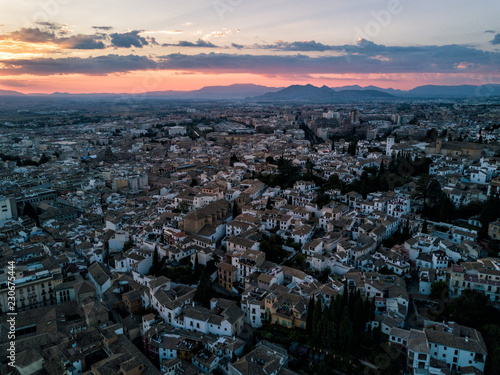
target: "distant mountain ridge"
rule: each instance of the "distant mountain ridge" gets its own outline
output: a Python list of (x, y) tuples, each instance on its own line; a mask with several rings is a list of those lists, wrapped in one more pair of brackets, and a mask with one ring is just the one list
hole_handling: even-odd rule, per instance
[(148, 92), (144, 95), (151, 96), (174, 96), (180, 99), (242, 99), (249, 97), (261, 95), (270, 92), (274, 92), (283, 88), (281, 88), (252, 84), (232, 84), (234, 85), (222, 86), (207, 86), (198, 90), (188, 91), (164, 91)]
[[(349, 100), (375, 100), (405, 98), (459, 98), (500, 96), (500, 84), (446, 86), (442, 85), (429, 85), (419, 86), (409, 90), (403, 90), (373, 86), (364, 87), (356, 85), (337, 87), (329, 87), (325, 86), (319, 87), (310, 84), (302, 85), (293, 85), (286, 87), (271, 87), (253, 84), (234, 84), (225, 86), (207, 86), (197, 90), (187, 91), (166, 90), (162, 91), (155, 91), (137, 94), (143, 98), (153, 98), (175, 100), (243, 100), (257, 102), (287, 101), (326, 102)], [(50, 94), (25, 94), (11, 90), (0, 90), (0, 96), (7, 96), (67, 98), (100, 98), (125, 96), (130, 94), (124, 93), (108, 93), (74, 94), (57, 92)]]
[(287, 101), (299, 101), (315, 102), (319, 103), (355, 99), (370, 99), (393, 98), (394, 96), (390, 94), (375, 90), (350, 90), (336, 91), (326, 86), (318, 87), (308, 84), (306, 85), (293, 85), (276, 92), (270, 92), (263, 95), (257, 96), (249, 99), (253, 101), (264, 102)]
[(451, 86), (437, 85), (428, 85), (418, 86), (410, 90), (402, 90), (390, 88), (386, 89), (373, 86), (362, 87), (357, 85), (351, 86), (333, 87), (331, 88), (337, 91), (350, 90), (357, 90), (361, 91), (366, 90), (375, 90), (391, 94), (395, 96), (422, 98), (442, 98), (446, 97), (453, 98), (479, 97), (496, 96), (500, 96), (500, 84), (486, 84), (484, 85), (455, 85)]
[(16, 91), (10, 90), (0, 90), (0, 96), (13, 96), (26, 95), (24, 94)]

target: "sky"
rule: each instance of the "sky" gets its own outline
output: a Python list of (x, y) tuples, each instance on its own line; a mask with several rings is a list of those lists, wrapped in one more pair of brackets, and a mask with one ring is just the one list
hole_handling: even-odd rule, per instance
[(0, 0), (0, 89), (31, 93), (69, 92), (74, 93), (135, 93), (170, 90), (193, 90), (207, 86), (249, 83), (278, 87), (309, 83), (317, 86), (374, 85), (386, 88), (407, 89), (426, 84), (455, 85), (500, 83), (500, 0), (189, 0), (185, 1), (163, 0)]

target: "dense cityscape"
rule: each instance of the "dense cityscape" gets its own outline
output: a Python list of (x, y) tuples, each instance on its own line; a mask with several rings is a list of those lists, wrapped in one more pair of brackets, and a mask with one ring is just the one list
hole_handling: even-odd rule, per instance
[(140, 101), (127, 109), (114, 107), (113, 101), (81, 101), (74, 105), (56, 99), (26, 104), (6, 100), (2, 106), (0, 170), (0, 226), (1, 250), (0, 299), (3, 361), (1, 373), (30, 374), (401, 374), (495, 373), (499, 364), (500, 238), (500, 105), (492, 98), (367, 101), (333, 104)]
[(1, 1), (0, 24), (0, 375), (500, 375), (500, 1), (413, 0), (196, 0), (182, 1), (84, 0)]

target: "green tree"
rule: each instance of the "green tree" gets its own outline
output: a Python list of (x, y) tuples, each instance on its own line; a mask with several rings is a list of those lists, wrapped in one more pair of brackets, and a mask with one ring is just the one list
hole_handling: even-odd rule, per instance
[(199, 261), (198, 254), (195, 254), (194, 272), (194, 276), (196, 280), (200, 280), (199, 279), (201, 276), (202, 271), (203, 273), (203, 268), (199, 263)]
[(350, 352), (353, 342), (353, 329), (351, 321), (349, 318), (349, 310), (346, 305), (343, 310), (339, 328), (339, 333), (338, 338), (339, 346), (343, 351)]
[(176, 210), (179, 212), (185, 213), (188, 212), (189, 208), (189, 205), (187, 201), (183, 200), (177, 205)]
[(232, 213), (233, 219), (237, 217), (239, 214), (239, 209), (237, 204), (235, 203), (237, 202), (233, 202)]
[(313, 297), (311, 297), (309, 298), (308, 307), (306, 321), (306, 331), (309, 335), (312, 333), (313, 329), (313, 316), (314, 312), (315, 302)]
[(428, 227), (427, 218), (425, 218), (422, 226), (422, 233), (427, 234), (428, 232)]
[(27, 216), (34, 220), (37, 226), (39, 227), (40, 225), (39, 218), (37, 213), (34, 207), (32, 206), (30, 202), (27, 202), (24, 207), (23, 211), (23, 215)]
[(379, 171), (379, 175), (382, 176), (385, 174), (385, 167), (383, 159), (380, 164)]
[(455, 216), (455, 206), (454, 204), (449, 197), (445, 196), (442, 197), (439, 209), (439, 221), (448, 222), (454, 220)]
[(239, 162), (239, 160), (235, 153), (233, 153), (233, 154), (230, 158), (230, 166), (233, 167), (236, 162)]
[(436, 281), (438, 282), (434, 282), (431, 286), (431, 292), (430, 297), (434, 299), (442, 299), (447, 298), (448, 290), (448, 283), (444, 281)]
[(271, 200), (270, 197), (268, 197), (266, 203), (266, 208), (267, 210), (271, 210), (272, 208)]
[(415, 190), (411, 198), (418, 199), (422, 199), (424, 207), (424, 212), (428, 211), (427, 210), (427, 206), (434, 207), (439, 201), (442, 196), (442, 192), (441, 187), (439, 183), (433, 176), (427, 175), (421, 175), (417, 182)]
[(322, 314), (322, 304), (319, 297), (317, 301), (316, 301), (313, 313), (313, 318), (312, 327), (313, 325), (312, 331), (312, 335), (314, 339), (317, 339), (320, 334), (321, 330), (320, 322)]
[(43, 153), (39, 161), (40, 166), (41, 165), (46, 163), (50, 161), (50, 159), (45, 155), (47, 154)]
[(194, 301), (199, 303), (208, 309), (210, 305), (210, 301), (213, 297), (214, 291), (206, 274), (204, 269), (201, 274), (200, 279), (194, 297), (193, 296)]
[(123, 248), (123, 252), (125, 252), (132, 248), (134, 245), (134, 243), (132, 239), (129, 239), (129, 240), (125, 242)]
[(482, 226), (483, 230), (487, 230), (489, 223), (494, 221), (500, 217), (500, 197), (497, 195), (491, 195), (485, 203), (480, 215), (480, 219)]
[(486, 324), (482, 330), (482, 334), (487, 345), (488, 349), (488, 353), (485, 371), (485, 373), (489, 373), (493, 374), (500, 369), (500, 325), (494, 324)]
[(327, 338), (326, 342), (326, 346), (331, 349), (335, 348), (337, 344), (337, 327), (335, 322), (333, 321), (327, 321), (327, 326), (325, 330)]
[(358, 334), (363, 331), (364, 331), (365, 327), (364, 326), (366, 322), (365, 320), (364, 305), (363, 301), (361, 297), (362, 296), (358, 296), (357, 295), (356, 300), (354, 307), (353, 318), (353, 326), (356, 333)]
[(151, 272), (149, 272), (155, 276), (158, 276), (160, 272), (159, 256), (158, 251), (158, 246), (156, 245), (153, 253), (153, 257), (152, 261)]

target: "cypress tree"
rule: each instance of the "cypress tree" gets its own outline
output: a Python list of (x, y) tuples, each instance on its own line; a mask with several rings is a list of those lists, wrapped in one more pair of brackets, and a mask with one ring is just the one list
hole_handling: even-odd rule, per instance
[(344, 283), (344, 290), (342, 296), (342, 307), (347, 306), (348, 304), (348, 295), (349, 291), (347, 285), (347, 283)]
[(427, 234), (428, 232), (428, 225), (427, 220), (425, 217), (422, 227), (422, 233)]
[(322, 304), (319, 298), (318, 299), (315, 304), (313, 315), (312, 330), (313, 338), (316, 339), (318, 338), (320, 331), (321, 333), (320, 323), (322, 312)]
[(31, 204), (30, 202), (27, 202), (24, 207), (23, 214), (33, 219), (38, 227), (40, 227), (38, 215), (35, 209)]
[(385, 172), (385, 167), (383, 159), (380, 164), (379, 173), (380, 176), (383, 176)]
[(342, 313), (342, 316), (339, 328), (339, 345), (341, 349), (347, 352), (350, 352), (352, 346), (353, 340), (353, 330), (351, 321), (349, 318), (349, 311), (347, 306), (345, 306)]
[(327, 339), (326, 346), (331, 349), (335, 348), (337, 345), (337, 326), (335, 322), (331, 321), (330, 320), (327, 324), (327, 330), (326, 328), (327, 334)]
[(235, 217), (239, 215), (239, 210), (237, 205), (236, 202), (233, 202), (233, 206), (232, 213), (233, 219), (235, 218), (237, 218)]
[(339, 324), (343, 308), (342, 302), (342, 298), (341, 296), (337, 296), (337, 297), (335, 300), (334, 319), (333, 319), (336, 324), (337, 328)]
[(337, 299), (337, 297), (333, 298), (332, 298), (330, 302), (328, 311), (329, 319), (330, 321), (334, 322), (335, 320), (336, 315), (335, 312), (335, 303)]
[(308, 306), (306, 324), (306, 332), (310, 335), (313, 331), (313, 325), (314, 325), (313, 321), (313, 317), (315, 304), (314, 297), (312, 297), (309, 299)]
[(271, 208), (272, 210), (272, 206), (270, 197), (269, 196), (266, 202), (266, 209), (270, 210)]
[(210, 304), (210, 300), (212, 299), (213, 295), (213, 290), (208, 279), (204, 269), (201, 274), (200, 280), (193, 298), (195, 302), (197, 302), (208, 308)]
[(356, 300), (354, 307), (353, 320), (354, 329), (357, 334), (358, 334), (365, 329), (364, 325), (365, 321), (364, 316), (364, 304), (362, 299), (359, 295), (358, 297), (357, 295)]
[(349, 294), (348, 306), (349, 316), (352, 319), (354, 311), (354, 306), (356, 297), (355, 295), (355, 291), (356, 290), (352, 289)]
[(203, 270), (203, 269), (199, 263), (198, 254), (195, 254), (194, 274), (196, 280), (198, 280), (200, 277)]
[(155, 246), (152, 262), (151, 272), (154, 276), (158, 276), (159, 270), (159, 261), (158, 246)]

